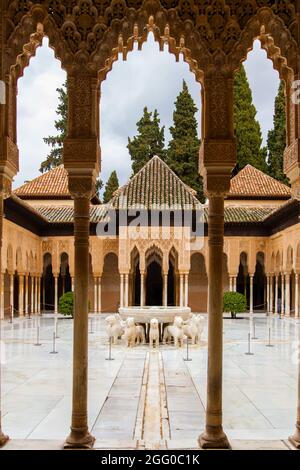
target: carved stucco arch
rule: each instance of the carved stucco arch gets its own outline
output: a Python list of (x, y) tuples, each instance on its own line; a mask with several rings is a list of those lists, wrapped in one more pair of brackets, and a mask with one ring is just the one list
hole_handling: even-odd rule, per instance
[[(256, 38), (263, 35), (267, 40), (264, 44), (276, 67), (280, 69), (283, 56), (289, 67), (295, 68), (295, 62), (298, 38), (296, 7), (292, 1), (272, 2), (268, 0), (216, 0), (208, 1), (180, 0), (176, 3), (172, 0), (108, 0), (104, 1), (92, 0), (69, 0), (62, 2), (47, 0), (37, 2), (26, 0), (14, 0), (5, 11), (7, 37), (7, 54), (8, 62), (12, 67), (18, 61), (18, 74), (22, 73), (41, 41), (43, 34), (48, 36), (50, 45), (66, 70), (75, 63), (86, 66), (96, 73), (101, 72), (101, 79), (105, 77), (120, 52), (126, 57), (136, 40), (140, 49), (149, 31), (153, 31), (156, 40), (162, 49), (165, 43), (169, 43), (169, 50), (178, 58), (181, 52), (199, 80), (202, 70), (207, 73), (214, 72), (216, 67), (224, 72), (232, 72), (232, 67), (237, 68), (247, 55)], [(269, 40), (272, 36), (276, 49), (270, 47)], [(41, 31), (36, 33), (38, 24)], [(281, 51), (280, 58), (277, 49)]]

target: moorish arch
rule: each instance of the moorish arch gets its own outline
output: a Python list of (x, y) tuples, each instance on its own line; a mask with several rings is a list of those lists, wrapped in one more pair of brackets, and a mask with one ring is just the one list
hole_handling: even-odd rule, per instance
[(146, 290), (145, 297), (147, 306), (163, 306), (163, 253), (159, 247), (154, 245), (148, 249), (145, 255), (146, 275), (146, 282), (145, 280)]
[(102, 294), (101, 300), (102, 312), (117, 312), (120, 304), (120, 276), (118, 266), (118, 257), (115, 252), (110, 252), (105, 255), (103, 268), (102, 281), (101, 280), (102, 286), (101, 290)]
[[(68, 73), (69, 109), (69, 130), (64, 146), (64, 163), (69, 172), (69, 188), (75, 204), (75, 275), (84, 292), (88, 290), (89, 266), (88, 240), (89, 236), (89, 201), (93, 194), (96, 175), (99, 171), (99, 120), (100, 82), (106, 75), (120, 52), (125, 57), (137, 40), (140, 46), (151, 30), (162, 47), (167, 41), (170, 51), (177, 56), (181, 53), (203, 85), (202, 94), (204, 102), (202, 146), (200, 153), (201, 169), (209, 199), (208, 236), (211, 242), (209, 252), (209, 309), (210, 321), (208, 377), (208, 396), (206, 414), (206, 430), (198, 442), (203, 447), (229, 448), (229, 444), (222, 428), (222, 313), (224, 197), (228, 191), (231, 172), (236, 160), (236, 146), (233, 129), (232, 108), (233, 91), (232, 78), (256, 38), (260, 38), (275, 66), (287, 82), (288, 145), (285, 156), (285, 168), (296, 194), (300, 194), (299, 153), (299, 129), (295, 108), (291, 103), (291, 80), (299, 77), (297, 60), (299, 48), (299, 3), (290, 1), (250, 0), (247, 5), (241, 0), (218, 0), (198, 2), (191, 0), (179, 1), (178, 5), (169, 0), (111, 0), (106, 3), (90, 0), (68, 0), (62, 4), (53, 0), (40, 0), (39, 4), (29, 0), (0, 2), (0, 17), (4, 19), (0, 24), (1, 51), (0, 79), (6, 82), (6, 99), (8, 111), (0, 126), (4, 132), (1, 136), (1, 201), (10, 194), (12, 177), (18, 171), (18, 150), (16, 142), (16, 91), (17, 81), (45, 34)], [(88, 431), (87, 410), (87, 333), (88, 296), (78, 293), (75, 303), (73, 393), (75, 406), (73, 410), (71, 433), (65, 445), (71, 447), (92, 447), (94, 440)], [(295, 439), (300, 448), (300, 416)], [(290, 78), (288, 66), (294, 71), (294, 77)]]
[(205, 256), (201, 253), (193, 253), (191, 257), (191, 266), (190, 270), (188, 284), (189, 282), (189, 306), (193, 312), (207, 312), (207, 300), (208, 280), (205, 262)]
[(129, 304), (133, 306), (137, 306), (141, 305), (141, 283), (140, 260), (140, 254), (136, 246), (135, 246), (131, 252), (131, 261), (130, 265), (131, 265), (129, 285), (129, 296), (130, 294)]

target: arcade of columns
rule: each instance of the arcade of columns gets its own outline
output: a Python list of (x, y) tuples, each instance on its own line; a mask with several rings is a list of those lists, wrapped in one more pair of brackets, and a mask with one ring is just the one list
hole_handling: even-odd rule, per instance
[[(16, 105), (17, 81), (45, 34), (68, 75), (69, 117), (68, 134), (64, 144), (64, 163), (69, 175), (69, 189), (74, 201), (75, 273), (75, 305), (73, 361), (73, 394), (71, 432), (66, 441), (66, 447), (92, 447), (94, 440), (88, 429), (87, 410), (88, 334), (88, 301), (86, 293), (88, 289), (89, 231), (89, 204), (95, 189), (95, 181), (100, 168), (99, 127), (100, 83), (122, 52), (124, 59), (136, 40), (140, 46), (151, 30), (161, 47), (168, 42), (170, 51), (178, 57), (181, 52), (202, 85), (202, 143), (200, 151), (200, 167), (209, 201), (208, 232), (209, 253), (208, 270), (209, 293), (207, 398), (205, 431), (198, 440), (202, 448), (229, 448), (229, 443), (222, 427), (222, 264), (224, 237), (224, 198), (229, 191), (231, 171), (236, 161), (236, 145), (233, 122), (233, 75), (251, 48), (254, 40), (259, 37), (274, 65), (286, 83), (288, 132), (285, 159), (285, 171), (291, 182), (295, 197), (300, 196), (300, 149), (299, 144), (300, 122), (299, 106), (292, 101), (292, 82), (299, 79), (300, 55), (299, 1), (248, 0), (247, 8), (242, 0), (184, 1), (175, 2), (168, 0), (116, 0), (101, 2), (94, 0), (70, 0), (63, 2), (48, 0), (32, 1), (1, 1), (0, 8), (0, 80), (5, 83), (5, 105), (2, 99), (0, 119), (0, 243), (3, 237), (3, 200), (11, 194), (11, 180), (18, 171), (18, 149), (16, 141)], [(298, 406), (297, 427), (291, 441), (300, 449), (300, 406)], [(1, 431), (1, 444), (8, 439)]]

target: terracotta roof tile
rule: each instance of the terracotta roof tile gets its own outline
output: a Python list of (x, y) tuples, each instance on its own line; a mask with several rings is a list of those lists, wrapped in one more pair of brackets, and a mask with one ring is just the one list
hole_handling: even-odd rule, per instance
[(68, 189), (68, 179), (67, 172), (63, 165), (61, 165), (56, 168), (52, 170), (47, 172), (27, 183), (16, 189), (14, 192), (17, 196), (27, 198), (39, 198), (60, 197), (69, 198), (70, 196)]
[(128, 183), (116, 191), (110, 203), (113, 207), (122, 209), (131, 207), (151, 209), (158, 208), (163, 209), (171, 208), (197, 207), (200, 203), (195, 196), (195, 192), (181, 181), (179, 177), (170, 169), (166, 163), (161, 160), (158, 156), (154, 156), (139, 172), (130, 179)]
[(233, 199), (246, 198), (250, 197), (253, 198), (272, 198), (287, 199), (291, 197), (291, 189), (286, 185), (278, 181), (254, 167), (248, 164), (244, 169), (239, 172), (231, 181), (231, 187), (229, 195), (229, 198)]

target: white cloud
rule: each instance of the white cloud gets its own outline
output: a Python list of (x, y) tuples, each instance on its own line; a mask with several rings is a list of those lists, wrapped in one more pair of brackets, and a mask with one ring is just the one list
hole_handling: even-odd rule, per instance
[[(112, 170), (117, 170), (120, 182), (124, 184), (131, 173), (130, 158), (126, 147), (128, 136), (133, 136), (136, 132), (136, 123), (140, 118), (144, 105), (151, 109), (158, 108), (162, 124), (166, 126), (166, 139), (170, 138), (168, 129), (172, 123), (172, 116), (175, 99), (182, 86), (182, 79), (186, 80), (196, 105), (200, 109), (200, 86), (186, 64), (182, 60), (176, 64), (174, 56), (165, 51), (160, 53), (151, 35), (141, 51), (134, 51), (129, 54), (126, 62), (120, 60), (115, 63), (112, 70), (102, 84), (101, 95), (101, 126), (102, 178), (105, 182)], [(56, 115), (55, 111), (58, 103), (56, 88), (62, 85), (65, 80), (65, 73), (61, 69), (59, 61), (54, 58), (53, 51), (45, 45), (37, 51), (19, 84), (18, 113), (18, 140), (20, 151), (20, 171), (15, 181), (15, 187), (25, 181), (39, 175), (38, 170), (41, 162), (50, 150), (43, 141), (43, 137), (55, 133), (54, 122)], [(272, 125), (274, 100), (279, 84), (278, 76), (272, 68), (272, 63), (266, 59), (266, 54), (255, 44), (254, 50), (249, 56), (245, 65), (253, 92), (254, 101), (258, 111), (258, 116), (265, 138)], [(197, 118), (200, 125), (200, 110)]]

